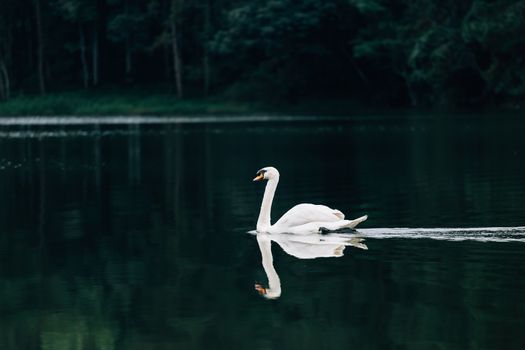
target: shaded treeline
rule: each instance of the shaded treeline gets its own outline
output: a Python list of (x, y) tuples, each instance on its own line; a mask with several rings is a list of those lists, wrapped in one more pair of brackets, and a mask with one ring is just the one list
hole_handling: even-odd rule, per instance
[(314, 97), (354, 99), (385, 106), (475, 106), (489, 103), (519, 106), (525, 95), (525, 1), (500, 0), (496, 1), (480, 0), (440, 1), (434, 0), (274, 0), (270, 1), (226, 0), (3, 0), (0, 4), (0, 100), (6, 100), (14, 95), (71, 89), (105, 87), (155, 87), (172, 91), (180, 98), (205, 96), (212, 94), (237, 99), (259, 99), (271, 101), (294, 101)]

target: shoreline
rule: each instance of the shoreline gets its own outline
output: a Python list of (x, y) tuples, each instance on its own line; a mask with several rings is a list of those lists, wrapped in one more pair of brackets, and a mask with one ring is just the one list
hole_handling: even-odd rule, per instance
[(237, 101), (226, 97), (216, 96), (205, 98), (192, 98), (181, 100), (170, 94), (158, 93), (145, 94), (141, 92), (131, 91), (99, 90), (101, 91), (77, 91), (61, 93), (52, 93), (41, 96), (18, 96), (6, 101), (0, 101), (0, 118), (45, 118), (49, 117), (76, 118), (80, 117), (89, 118), (128, 118), (132, 117), (149, 118), (201, 118), (214, 115), (214, 118), (243, 116), (244, 120), (250, 118), (254, 121), (265, 118), (275, 120), (286, 118), (296, 120), (321, 117), (326, 119), (353, 118), (373, 118), (377, 116), (426, 118), (426, 116), (446, 116), (450, 114), (470, 116), (494, 113), (519, 114), (519, 109), (500, 107), (461, 109), (424, 109), (407, 106), (403, 107), (374, 106), (364, 105), (353, 100), (341, 98), (312, 98), (294, 101), (271, 102), (255, 101)]

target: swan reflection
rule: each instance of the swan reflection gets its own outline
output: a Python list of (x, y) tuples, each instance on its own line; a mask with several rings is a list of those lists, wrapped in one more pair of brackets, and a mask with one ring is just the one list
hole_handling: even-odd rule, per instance
[(345, 247), (350, 246), (367, 250), (367, 246), (363, 243), (363, 238), (346, 234), (310, 235), (308, 236), (276, 233), (272, 234), (264, 233), (257, 233), (256, 236), (261, 254), (263, 268), (268, 278), (268, 288), (258, 283), (255, 284), (255, 289), (263, 296), (268, 299), (275, 299), (280, 297), (281, 293), (281, 285), (279, 276), (273, 264), (273, 257), (271, 249), (272, 241), (277, 243), (286, 253), (299, 259), (311, 259), (327, 257), (339, 257), (343, 256)]

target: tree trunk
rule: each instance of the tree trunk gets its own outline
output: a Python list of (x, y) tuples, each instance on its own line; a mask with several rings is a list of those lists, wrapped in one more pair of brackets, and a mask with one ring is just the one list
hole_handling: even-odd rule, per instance
[(171, 43), (167, 43), (163, 44), (163, 58), (164, 72), (164, 76), (166, 81), (171, 81)]
[(130, 82), (131, 80), (132, 60), (131, 45), (129, 37), (126, 41), (125, 46), (125, 78), (126, 82)]
[(171, 34), (172, 52), (173, 52), (174, 76), (176, 87), (176, 93), (178, 98), (183, 98), (182, 75), (182, 62), (180, 57), (178, 40), (177, 39), (176, 12), (176, 0), (172, 0), (172, 7), (170, 23)]
[(7, 99), (7, 93), (5, 88), (4, 77), (3, 73), (1, 69), (1, 68), (3, 65), (4, 64), (1, 56), (0, 57), (0, 101), (8, 100)]
[(0, 41), (0, 100), (8, 100), (10, 97), (10, 83), (9, 68), (12, 67), (12, 49), (13, 35), (12, 28), (13, 30), (12, 21), (8, 18), (13, 15), (8, 13), (5, 19), (4, 17), (4, 26), (0, 28), (2, 31), (2, 38)]
[[(6, 94), (4, 86), (3, 77), (3, 76), (0, 72), (0, 101), (3, 101), (7, 99), (5, 96)], [(2, 63), (1, 61), (0, 64)]]
[(204, 52), (203, 63), (203, 75), (204, 75), (203, 79), (203, 83), (204, 95), (207, 96), (209, 95), (210, 86), (211, 82), (210, 75), (210, 66), (208, 50), (206, 48)]
[(92, 82), (93, 86), (97, 86), (99, 81), (99, 50), (98, 31), (97, 24), (95, 21), (93, 34), (92, 53)]
[(10, 97), (10, 82), (7, 68), (6, 67), (5, 61), (1, 56), (0, 59), (0, 100), (8, 100)]
[(82, 24), (79, 23), (79, 37), (80, 43), (79, 41), (80, 49), (80, 55), (82, 68), (83, 84), (86, 89), (89, 87), (89, 68), (87, 63), (86, 54), (86, 44), (84, 30)]
[[(129, 84), (132, 80), (131, 76), (132, 66), (132, 38), (130, 32), (125, 33), (124, 49), (125, 47), (125, 82)], [(126, 0), (124, 4), (124, 12), (126, 15), (130, 15), (130, 13), (129, 4), (130, 0)]]
[(26, 51), (27, 63), (28, 67), (33, 67), (34, 63), (34, 51), (33, 35), (32, 22), (30, 21), (26, 21), (26, 26), (25, 24), (24, 28), (26, 31)]
[(42, 26), (41, 9), (41, 4), (40, 0), (34, 0), (35, 2), (36, 27), (37, 33), (37, 55), (38, 59), (37, 66), (39, 85), (40, 93), (45, 95), (45, 88), (44, 65), (44, 59), (43, 55), (44, 47)]
[(203, 55), (203, 81), (204, 95), (208, 96), (210, 88), (210, 63), (208, 46), (208, 42), (210, 38), (210, 33), (211, 25), (210, 20), (211, 5), (210, 0), (206, 0), (204, 8), (204, 32)]
[[(0, 37), (2, 39), (0, 42), (0, 101), (3, 101), (8, 99), (7, 94), (7, 90), (6, 86), (9, 84), (6, 84), (7, 81), (4, 75), (4, 69), (5, 65), (3, 52), (4, 48), (4, 45), (2, 45), (3, 41), (5, 41), (5, 40), (2, 36), (3, 33), (0, 31)], [(3, 29), (0, 26), (0, 30)]]
[(96, 16), (95, 27), (96, 35), (94, 38), (94, 43), (96, 43), (96, 53), (97, 59), (93, 62), (94, 85), (97, 85), (101, 83), (107, 75), (108, 45), (107, 33), (108, 13), (108, 4), (107, 0), (96, 0)]

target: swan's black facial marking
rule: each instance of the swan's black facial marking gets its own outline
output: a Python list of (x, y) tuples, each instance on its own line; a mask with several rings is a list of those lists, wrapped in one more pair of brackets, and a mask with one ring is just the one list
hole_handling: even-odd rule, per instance
[(252, 180), (255, 181), (259, 181), (263, 180), (265, 175), (266, 171), (265, 169), (261, 169), (257, 172), (257, 176)]

